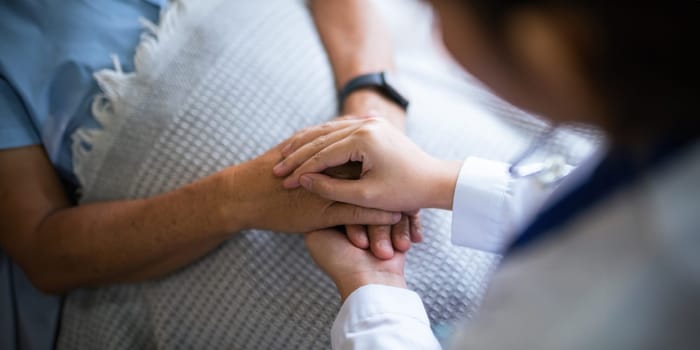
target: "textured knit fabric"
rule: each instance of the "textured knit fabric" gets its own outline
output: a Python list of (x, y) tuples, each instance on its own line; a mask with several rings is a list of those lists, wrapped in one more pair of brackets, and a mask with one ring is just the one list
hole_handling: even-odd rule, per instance
[[(82, 183), (82, 203), (116, 199), (146, 197), (171, 190), (224, 168), (256, 157), (300, 128), (334, 118), (336, 107), (332, 70), (305, 4), (301, 1), (192, 0), (172, 3), (152, 37), (146, 38), (137, 52), (135, 75), (105, 70), (97, 76), (106, 96), (97, 101), (96, 116), (104, 125), (103, 131), (80, 130), (74, 137), (76, 172)], [(329, 330), (341, 303), (332, 282), (313, 264), (304, 247), (302, 236), (252, 230), (241, 232), (207, 257), (170, 276), (150, 282), (74, 291), (66, 298), (59, 341), (59, 349), (322, 349), (330, 347)], [(533, 133), (497, 117), (476, 101), (493, 100), (429, 47), (420, 49), (399, 43), (397, 60), (412, 107), (408, 121), (408, 133), (422, 147), (441, 158), (462, 159), (469, 154), (507, 161), (527, 145)], [(434, 330), (439, 335), (449, 333), (448, 323), (474, 313), (498, 256), (450, 245), (450, 213), (426, 209), (422, 214), (426, 242), (414, 246), (408, 256), (406, 273), (410, 288), (421, 294)], [(541, 131), (539, 124), (528, 123), (528, 130)], [(401, 27), (391, 23), (393, 32), (399, 36)], [(90, 150), (80, 146), (86, 142), (92, 144)], [(421, 8), (422, 19), (431, 17)], [(422, 22), (429, 33), (430, 23)]]

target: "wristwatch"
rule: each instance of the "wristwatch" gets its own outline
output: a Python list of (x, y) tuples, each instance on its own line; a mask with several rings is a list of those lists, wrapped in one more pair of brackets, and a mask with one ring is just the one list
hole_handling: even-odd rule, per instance
[(364, 74), (356, 77), (347, 82), (343, 88), (339, 91), (338, 98), (340, 111), (342, 110), (346, 99), (352, 93), (360, 89), (371, 88), (375, 89), (387, 98), (397, 104), (406, 112), (410, 102), (398, 92), (394, 84), (391, 83), (391, 75), (387, 72), (379, 72), (374, 73)]

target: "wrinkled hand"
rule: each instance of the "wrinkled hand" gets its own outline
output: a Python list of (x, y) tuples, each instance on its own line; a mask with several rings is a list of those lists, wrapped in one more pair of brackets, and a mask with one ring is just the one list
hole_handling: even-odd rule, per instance
[(397, 251), (391, 259), (385, 260), (378, 259), (369, 251), (358, 248), (351, 244), (343, 234), (335, 230), (321, 230), (305, 234), (305, 243), (310, 254), (316, 264), (334, 281), (343, 301), (355, 290), (367, 284), (380, 284), (404, 288), (406, 287), (404, 273), (405, 253)]
[(223, 188), (230, 189), (231, 201), (242, 208), (238, 213), (244, 222), (246, 228), (255, 228), (286, 232), (307, 232), (324, 228), (347, 224), (372, 225), (393, 225), (401, 219), (401, 213), (366, 208), (325, 199), (302, 188), (291, 190), (283, 188), (281, 179), (272, 175), (269, 170), (282, 158), (280, 148), (276, 147), (255, 159), (225, 171), (231, 171), (227, 176), (222, 176)]

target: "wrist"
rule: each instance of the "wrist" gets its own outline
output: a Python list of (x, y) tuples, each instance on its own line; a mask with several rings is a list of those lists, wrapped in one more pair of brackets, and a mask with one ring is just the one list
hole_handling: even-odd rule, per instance
[(240, 231), (244, 228), (242, 210), (235, 210), (231, 197), (237, 195), (229, 190), (235, 188), (237, 167), (235, 166), (220, 171), (207, 177), (164, 194), (142, 200), (145, 207), (142, 211), (147, 211), (149, 207), (158, 208), (175, 208), (180, 216), (187, 212), (187, 222), (196, 221), (199, 231), (206, 234), (227, 235)]
[(430, 171), (428, 178), (425, 183), (430, 184), (427, 188), (428, 192), (426, 195), (425, 205), (422, 207), (435, 208), (447, 210), (452, 210), (454, 196), (456, 185), (462, 165), (462, 161), (450, 161), (434, 159), (433, 164), (427, 167)]
[(390, 286), (400, 288), (407, 288), (405, 278), (404, 276), (396, 273), (383, 271), (374, 271), (370, 272), (365, 272), (343, 277), (336, 280), (335, 283), (343, 302), (356, 290), (367, 285), (374, 284)]
[(378, 90), (370, 88), (356, 90), (348, 96), (345, 101), (342, 112), (347, 115), (366, 116), (370, 116), (384, 118), (399, 129), (404, 130), (406, 113), (399, 105), (387, 98)]
[(257, 227), (255, 222), (258, 222), (256, 215), (260, 211), (255, 209), (260, 207), (260, 203), (256, 203), (255, 198), (262, 198), (256, 194), (257, 189), (249, 179), (255, 178), (252, 173), (255, 169), (254, 160), (227, 168), (216, 174), (215, 185), (212, 192), (217, 194), (218, 202), (216, 213), (224, 224), (227, 232), (236, 232)]

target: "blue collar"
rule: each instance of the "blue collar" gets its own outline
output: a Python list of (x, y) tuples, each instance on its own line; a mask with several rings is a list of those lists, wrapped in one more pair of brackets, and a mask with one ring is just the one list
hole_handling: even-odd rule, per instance
[(575, 188), (567, 195), (544, 211), (537, 215), (531, 225), (525, 229), (511, 245), (507, 251), (507, 255), (562, 232), (561, 228), (581, 214), (612, 195), (632, 185), (644, 175), (653, 169), (661, 166), (682, 151), (687, 142), (673, 140), (662, 142), (643, 158), (623, 146), (615, 146), (610, 150), (587, 181)]

